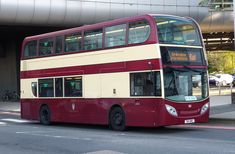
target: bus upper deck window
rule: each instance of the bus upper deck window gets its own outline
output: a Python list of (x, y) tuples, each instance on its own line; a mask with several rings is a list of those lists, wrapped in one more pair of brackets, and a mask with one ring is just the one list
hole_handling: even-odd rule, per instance
[(69, 34), (65, 36), (65, 52), (79, 52), (81, 49), (82, 36), (81, 33), (72, 33), (74, 34)]
[(125, 45), (126, 35), (126, 24), (121, 24), (123, 25), (119, 25), (108, 27), (105, 28), (105, 47), (111, 47)]
[(139, 21), (135, 22), (129, 23), (129, 33), (128, 44), (132, 44), (141, 43), (145, 42), (148, 38), (150, 34), (150, 27), (148, 23), (146, 22), (148, 21)]
[(53, 53), (53, 39), (51, 38), (47, 38), (45, 39), (39, 40), (39, 55), (41, 56), (45, 55), (49, 55)]
[(58, 54), (62, 52), (62, 47), (63, 49), (62, 45), (63, 47), (63, 43), (62, 43), (63, 41), (63, 37), (61, 36), (57, 36), (55, 40), (55, 53)]
[(101, 29), (95, 29), (97, 30), (85, 31), (84, 34), (84, 49), (87, 50), (91, 50), (98, 49), (102, 48), (102, 42), (103, 42), (102, 38), (103, 34), (103, 30)]
[(24, 49), (24, 58), (28, 58), (37, 56), (37, 41), (31, 41), (27, 43)]

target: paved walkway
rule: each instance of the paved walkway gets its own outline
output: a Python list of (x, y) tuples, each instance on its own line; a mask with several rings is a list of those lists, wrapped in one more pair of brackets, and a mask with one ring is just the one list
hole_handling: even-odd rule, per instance
[(16, 112), (20, 112), (20, 103), (18, 102), (0, 102), (0, 111), (5, 111)]
[(211, 96), (210, 99), (211, 108), (210, 113), (210, 119), (215, 120), (231, 120), (235, 121), (235, 104), (232, 104), (231, 97), (231, 95), (226, 95), (228, 96)]
[[(231, 104), (231, 96), (229, 95), (225, 96), (211, 96), (210, 99), (211, 110), (210, 111), (210, 119), (215, 120), (231, 120), (235, 121), (235, 104)], [(0, 102), (0, 111), (21, 112), (20, 111), (20, 103), (18, 102)]]

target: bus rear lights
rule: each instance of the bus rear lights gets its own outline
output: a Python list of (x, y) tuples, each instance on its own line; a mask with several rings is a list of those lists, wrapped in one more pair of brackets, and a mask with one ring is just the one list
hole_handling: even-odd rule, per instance
[(201, 109), (201, 114), (204, 114), (209, 108), (209, 103), (206, 103), (206, 105), (205, 103)]
[(169, 105), (165, 104), (166, 110), (167, 108), (168, 113), (176, 117), (178, 116), (177, 112), (175, 108)]

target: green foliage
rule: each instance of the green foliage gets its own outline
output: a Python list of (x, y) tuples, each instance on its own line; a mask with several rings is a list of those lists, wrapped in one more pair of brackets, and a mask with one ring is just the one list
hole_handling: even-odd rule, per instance
[(221, 72), (223, 73), (234, 74), (235, 68), (235, 51), (212, 51), (207, 55), (208, 57), (209, 69), (209, 73), (217, 72), (217, 73)]

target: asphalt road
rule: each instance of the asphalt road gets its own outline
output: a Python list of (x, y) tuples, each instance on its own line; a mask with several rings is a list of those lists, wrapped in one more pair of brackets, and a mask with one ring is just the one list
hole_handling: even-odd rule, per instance
[(185, 126), (175, 126), (159, 128), (131, 128), (127, 131), (122, 132), (118, 132), (110, 130), (105, 126), (98, 126), (66, 124), (54, 124), (51, 126), (43, 126), (36, 122), (20, 120), (18, 113), (8, 113), (0, 112), (0, 153), (9, 154), (86, 154), (117, 154), (121, 153), (136, 154), (163, 154), (167, 153), (172, 154), (192, 154), (196, 153), (205, 154), (235, 154), (235, 125), (226, 124), (225, 126), (214, 124), (193, 125)]

